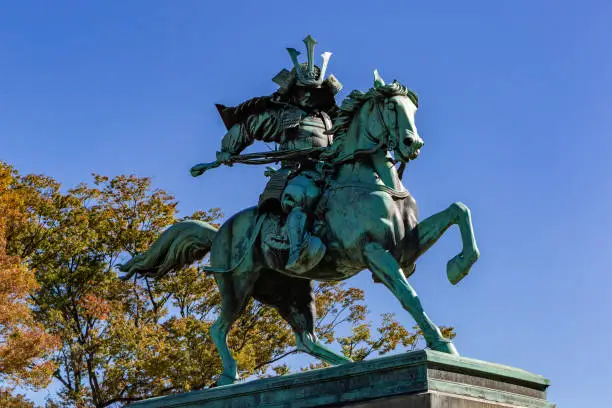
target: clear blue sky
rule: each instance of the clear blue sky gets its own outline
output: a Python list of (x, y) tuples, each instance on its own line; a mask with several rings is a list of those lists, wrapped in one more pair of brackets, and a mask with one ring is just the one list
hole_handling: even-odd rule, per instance
[[(0, 7), (0, 159), (14, 164), (21, 172), (41, 172), (57, 178), (67, 187), (89, 179), (91, 171), (111, 175), (127, 173), (153, 177), (154, 184), (175, 194), (185, 214), (199, 208), (222, 207), (227, 215), (256, 202), (265, 182), (262, 168), (234, 166), (193, 179), (187, 170), (195, 163), (213, 160), (224, 130), (213, 103), (235, 104), (247, 98), (275, 91), (271, 78), (282, 68), (292, 66), (284, 47), (302, 48), (301, 40), (310, 32), (319, 42), (318, 51), (333, 51), (329, 69), (344, 83), (346, 91), (369, 88), (376, 67), (385, 79), (400, 79), (421, 96), (417, 124), (426, 144), (419, 159), (409, 165), (404, 181), (417, 200), (425, 217), (460, 199), (471, 208), (482, 257), (465, 280), (454, 288), (445, 279), (445, 264), (460, 248), (459, 232), (452, 230), (420, 261), (412, 281), (433, 321), (457, 327), (457, 348), (465, 356), (516, 366), (547, 376), (553, 383), (548, 396), (561, 407), (604, 407), (604, 394), (612, 383), (612, 324), (611, 216), (612, 146), (612, 3), (601, 1), (558, 1), (369, 2), (356, 0), (341, 2), (312, 1), (222, 2), (197, 1), (63, 2), (28, 1), (4, 3)], [(412, 322), (382, 286), (372, 284), (367, 273), (348, 282), (366, 289), (373, 313), (396, 310), (408, 325)]]

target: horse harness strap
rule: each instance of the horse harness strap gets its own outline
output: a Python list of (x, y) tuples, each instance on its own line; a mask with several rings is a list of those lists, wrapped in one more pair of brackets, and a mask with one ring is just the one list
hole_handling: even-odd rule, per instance
[[(383, 142), (383, 138), (379, 136), (375, 138), (367, 131), (370, 138), (374, 140), (379, 140), (380, 144), (387, 145), (391, 149), (395, 148), (395, 142), (391, 141), (390, 137), (393, 133), (385, 121), (380, 102), (373, 105), (375, 105), (379, 120), (381, 124), (384, 129), (383, 132), (386, 137), (386, 142), (387, 143)], [(397, 111), (394, 105), (395, 118), (394, 125), (397, 131), (398, 122), (397, 117)]]
[(371, 192), (380, 191), (388, 194), (395, 200), (402, 200), (410, 197), (410, 193), (407, 191), (398, 191), (385, 185), (375, 185), (363, 183), (357, 183), (341, 184), (334, 182), (328, 182), (320, 199), (314, 211), (315, 218), (319, 219), (323, 219), (328, 209), (327, 204), (330, 192), (347, 188), (351, 188), (369, 191)]
[(363, 190), (374, 191), (381, 191), (389, 194), (392, 198), (397, 199), (404, 199), (410, 197), (410, 193), (407, 191), (398, 191), (392, 188), (385, 185), (375, 185), (363, 183), (358, 183), (340, 184), (332, 182), (328, 184), (329, 188), (328, 192), (342, 189), (347, 188), (355, 188)]
[(229, 268), (218, 268), (210, 266), (203, 266), (201, 269), (208, 273), (231, 273), (236, 269), (243, 263), (246, 258), (248, 254), (250, 254), (257, 239), (263, 223), (266, 217), (267, 216), (264, 214), (259, 215), (255, 226), (247, 244), (245, 247), (246, 248), (244, 253), (238, 262)]

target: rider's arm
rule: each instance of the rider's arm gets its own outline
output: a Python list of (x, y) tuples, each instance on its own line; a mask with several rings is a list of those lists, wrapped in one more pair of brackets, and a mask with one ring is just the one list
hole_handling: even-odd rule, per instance
[(243, 123), (235, 124), (222, 139), (221, 146), (221, 152), (229, 153), (231, 155), (237, 155), (256, 140), (267, 142), (280, 142), (281, 131), (280, 120), (281, 116), (279, 112), (273, 111), (267, 111), (259, 114), (249, 116)]

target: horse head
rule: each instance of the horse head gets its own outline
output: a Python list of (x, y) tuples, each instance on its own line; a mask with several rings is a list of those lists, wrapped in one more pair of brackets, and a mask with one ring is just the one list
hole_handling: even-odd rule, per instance
[(418, 100), (417, 95), (395, 80), (390, 84), (386, 84), (375, 69), (374, 74), (374, 86), (368, 93), (374, 94), (367, 105), (362, 110), (361, 115), (367, 115), (366, 126), (367, 133), (371, 139), (376, 140), (387, 150), (393, 152), (396, 160), (403, 162), (416, 159), (424, 142), (420, 137), (417, 130), (414, 117), (418, 106)]
[(396, 161), (405, 162), (416, 159), (424, 143), (417, 131), (414, 118), (418, 105), (418, 96), (396, 80), (386, 85), (375, 69), (374, 74), (375, 78), (373, 87), (365, 93), (358, 90), (353, 91), (342, 103), (341, 112), (330, 132), (335, 134), (334, 147), (334, 162), (340, 163), (354, 158), (359, 155), (373, 154), (380, 149), (393, 152)]

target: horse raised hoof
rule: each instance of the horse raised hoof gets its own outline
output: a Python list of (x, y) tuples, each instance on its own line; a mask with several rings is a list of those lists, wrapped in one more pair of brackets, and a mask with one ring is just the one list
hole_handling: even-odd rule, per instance
[(471, 257), (465, 257), (463, 253), (461, 253), (452, 258), (447, 264), (447, 276), (450, 283), (454, 285), (461, 281), (470, 271), (472, 265), (476, 262), (479, 257), (479, 253), (478, 250), (474, 250)]
[(437, 351), (443, 352), (449, 354), (459, 356), (459, 354), (454, 345), (450, 340), (439, 340), (429, 345), (430, 349)]

